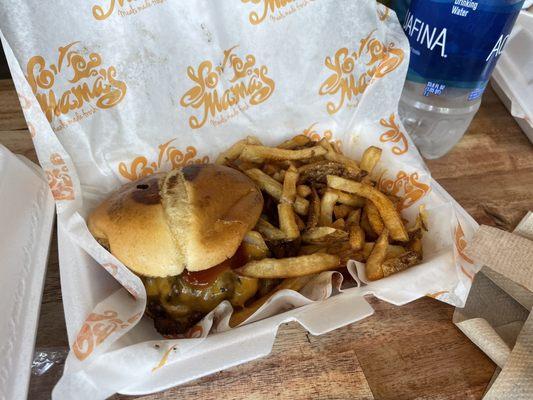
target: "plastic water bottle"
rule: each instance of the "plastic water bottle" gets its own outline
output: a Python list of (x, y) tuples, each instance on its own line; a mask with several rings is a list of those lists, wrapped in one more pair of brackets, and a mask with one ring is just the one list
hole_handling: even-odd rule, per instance
[(479, 108), (482, 95), (494, 67), (505, 45), (524, 0), (412, 0), (403, 23), (403, 28), (409, 40), (411, 48), (409, 69), (399, 106), (399, 112), (403, 123), (423, 156), (430, 159), (443, 156), (461, 139)]

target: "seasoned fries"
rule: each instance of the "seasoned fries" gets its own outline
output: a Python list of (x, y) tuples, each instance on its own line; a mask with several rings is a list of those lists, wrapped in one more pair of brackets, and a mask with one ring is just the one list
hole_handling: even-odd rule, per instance
[(380, 216), (379, 212), (377, 208), (371, 201), (367, 201), (364, 208), (369, 223), (373, 231), (378, 235), (380, 235), (384, 228), (384, 223)]
[(296, 184), (298, 177), (298, 172), (295, 167), (291, 165), (285, 173), (281, 199), (278, 205), (279, 226), (289, 240), (293, 240), (300, 236), (300, 230), (297, 223), (293, 206), (296, 199)]
[(289, 150), (256, 145), (245, 145), (241, 153), (239, 158), (244, 161), (248, 161), (256, 163), (261, 163), (265, 160), (298, 160), (310, 158), (323, 155), (328, 151), (321, 146), (317, 146), (306, 148), (299, 150)]
[(296, 189), (298, 195), (304, 198), (308, 197), (311, 193), (311, 189), (309, 186), (301, 184), (302, 185), (298, 185)]
[(307, 222), (306, 224), (307, 228), (312, 228), (317, 227), (320, 216), (320, 199), (315, 188), (312, 188), (311, 198)]
[(365, 267), (365, 271), (367, 279), (371, 281), (383, 278), (384, 276), (382, 265), (385, 260), (388, 246), (388, 230), (384, 229), (382, 233), (379, 237), (374, 246), (367, 260)]
[(263, 218), (260, 218), (257, 223), (255, 229), (266, 238), (269, 240), (274, 241), (286, 239), (285, 233), (282, 230), (275, 227)]
[(333, 209), (338, 199), (338, 194), (328, 189), (321, 199), (320, 208), (320, 213), (319, 224), (322, 226), (330, 226), (333, 221)]
[(360, 166), (361, 170), (365, 171), (369, 174), (371, 174), (374, 168), (379, 161), (381, 156), (382, 150), (374, 146), (369, 146), (364, 152), (361, 161)]
[[(277, 181), (257, 168), (253, 168), (246, 171), (245, 172), (260, 188), (276, 199), (280, 201), (283, 192), (282, 185)], [(301, 215), (306, 215), (308, 209), (309, 203), (307, 200), (300, 197), (297, 197), (294, 202), (294, 207), (296, 212)]]
[(348, 206), (343, 204), (338, 204), (340, 205), (335, 205), (333, 208), (333, 212), (334, 216), (338, 219), (342, 218), (343, 219), (347, 218), (350, 213), (353, 209), (352, 208)]
[(289, 278), (313, 274), (338, 267), (340, 260), (338, 256), (324, 253), (315, 253), (313, 254), (279, 259), (267, 258), (255, 261), (250, 261), (242, 267), (235, 270), (238, 273), (244, 276), (259, 278)]
[(350, 247), (354, 250), (360, 250), (364, 247), (365, 241), (365, 233), (363, 229), (358, 225), (354, 224), (352, 224), (349, 229), (349, 241)]
[(329, 187), (356, 194), (369, 200), (372, 201), (377, 208), (385, 226), (389, 229), (391, 238), (398, 241), (409, 241), (409, 236), (399, 214), (390, 199), (384, 194), (378, 190), (368, 185), (345, 179), (341, 177), (329, 175), (327, 179)]
[(240, 155), (245, 146), (249, 144), (260, 145), (261, 143), (258, 138), (253, 136), (249, 136), (244, 139), (237, 142), (233, 145), (227, 150), (218, 156), (215, 162), (217, 164), (225, 164), (228, 162), (236, 160)]
[(302, 288), (314, 278), (314, 275), (308, 275), (299, 277), (286, 279), (271, 292), (261, 297), (248, 306), (238, 311), (234, 312), (230, 318), (229, 325), (233, 328), (240, 324), (250, 317), (275, 293), (285, 289), (297, 291), (301, 290)]
[(382, 265), (382, 272), (384, 278), (398, 272), (402, 271), (420, 262), (420, 256), (414, 251), (409, 251), (402, 254), (397, 257), (387, 259)]
[(338, 196), (338, 201), (340, 204), (349, 206), (354, 208), (363, 207), (365, 204), (365, 199), (359, 196), (347, 193), (340, 191), (335, 191), (335, 192)]
[(371, 281), (386, 277), (420, 263), (422, 259), (422, 235), (427, 229), (427, 218), (422, 208), (414, 224), (407, 229), (396, 207), (401, 198), (381, 192), (372, 177), (381, 157), (382, 150), (374, 146), (366, 148), (359, 163), (343, 154), (337, 144), (324, 138), (317, 141), (305, 135), (297, 135), (274, 147), (268, 147), (261, 144), (257, 138), (248, 137), (236, 143), (218, 157), (216, 162), (241, 170), (256, 183), (265, 196), (263, 213), (254, 230), (248, 233), (243, 242), (243, 251), (249, 261), (235, 272), (244, 276), (269, 280), (260, 296), (235, 312), (230, 319), (230, 325), (235, 326), (243, 322), (262, 306), (276, 292), (283, 289), (301, 290), (318, 272), (343, 267), (349, 259), (364, 262), (367, 279)]
[(306, 145), (311, 141), (309, 137), (304, 135), (298, 135), (284, 142), (277, 146), (277, 148), (290, 150), (298, 147), (302, 147)]
[(320, 227), (310, 228), (302, 234), (302, 241), (305, 243), (318, 244), (329, 243), (346, 239), (348, 237), (348, 233), (342, 230), (331, 227), (323, 226)]

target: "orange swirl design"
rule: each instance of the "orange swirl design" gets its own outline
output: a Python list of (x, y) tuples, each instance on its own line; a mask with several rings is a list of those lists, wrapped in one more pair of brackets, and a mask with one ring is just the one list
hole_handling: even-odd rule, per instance
[(381, 4), (378, 4), (377, 11), (378, 17), (380, 21), (384, 21), (388, 19), (390, 14), (390, 9), (387, 7)]
[(177, 139), (173, 139), (165, 143), (159, 145), (159, 152), (157, 161), (149, 162), (146, 156), (139, 156), (133, 159), (129, 166), (124, 162), (119, 162), (118, 169), (120, 175), (129, 180), (134, 181), (148, 175), (155, 173), (162, 169), (165, 165), (169, 165), (170, 169), (174, 169), (193, 164), (204, 164), (209, 162), (209, 156), (204, 156), (197, 159), (197, 149), (193, 146), (187, 146), (185, 151), (180, 150), (170, 144)]
[(400, 145), (391, 147), (392, 153), (396, 155), (400, 155), (406, 153), (408, 149), (408, 144), (407, 140), (405, 136), (401, 131), (398, 124), (395, 121), (395, 115), (394, 113), (389, 116), (388, 122), (385, 118), (380, 119), (380, 124), (384, 127), (389, 129), (381, 134), (379, 140), (383, 143), (389, 142), (396, 143)]
[(315, 141), (319, 141), (323, 138), (327, 139), (328, 141), (332, 142), (336, 145), (337, 149), (342, 150), (342, 141), (338, 139), (336, 140), (333, 139), (333, 132), (330, 130), (325, 130), (322, 134), (318, 133), (315, 129), (315, 125), (318, 123), (313, 123), (301, 133), (306, 136), (308, 136), (311, 140)]
[(72, 178), (70, 177), (68, 168), (60, 154), (56, 153), (52, 153), (50, 156), (50, 162), (58, 167), (45, 170), (48, 182), (53, 196), (56, 201), (63, 200), (74, 200), (74, 191)]
[[(355, 49), (345, 47), (338, 49), (332, 57), (328, 56), (325, 59), (325, 67), (332, 72), (321, 85), (318, 92), (319, 96), (327, 96), (337, 98), (326, 102), (326, 109), (331, 116), (336, 113), (347, 104), (352, 106), (357, 105), (358, 97), (363, 94), (369, 85), (376, 80), (382, 78), (397, 68), (404, 61), (404, 53), (402, 49), (396, 48), (394, 43), (385, 44), (373, 36), (377, 30), (373, 30), (367, 36), (360, 40), (359, 46)], [(363, 68), (363, 72), (357, 72)]]
[[(194, 83), (193, 87), (183, 94), (180, 100), (180, 105), (185, 108), (190, 108), (200, 111), (198, 115), (189, 116), (189, 126), (193, 129), (201, 128), (207, 122), (214, 119), (217, 115), (232, 111), (237, 111), (246, 106), (253, 106), (261, 104), (270, 98), (275, 88), (275, 83), (268, 75), (268, 68), (264, 65), (256, 65), (256, 57), (249, 54), (241, 58), (232, 52), (239, 46), (234, 46), (229, 49), (225, 50), (223, 60), (219, 65), (215, 65), (212, 61), (206, 60), (200, 63), (196, 69), (191, 66), (187, 67), (187, 77)], [(219, 83), (227, 79), (231, 85), (227, 89), (220, 87)]]
[[(42, 55), (35, 55), (29, 59), (26, 68), (26, 76), (32, 90), (42, 110), (49, 122), (75, 111), (82, 112), (84, 107), (94, 105), (99, 108), (104, 109), (110, 108), (121, 102), (126, 94), (127, 88), (126, 83), (118, 79), (115, 66), (104, 67), (101, 55), (95, 52), (76, 50), (80, 42), (75, 41), (59, 48), (57, 61), (48, 63)], [(62, 85), (58, 89), (57, 80), (69, 82), (66, 86)]]
[(397, 208), (399, 212), (411, 206), (430, 191), (430, 186), (418, 181), (419, 177), (418, 171), (410, 174), (400, 170), (397, 174), (395, 179), (385, 179), (382, 177), (378, 182), (378, 186), (380, 190), (387, 193), (401, 198), (397, 205)]
[(113, 333), (119, 330), (125, 329), (138, 320), (142, 315), (141, 311), (125, 321), (118, 318), (118, 312), (111, 310), (106, 310), (102, 314), (94, 313), (89, 314), (78, 334), (73, 344), (72, 349), (76, 357), (81, 361), (85, 360), (94, 350), (98, 346), (102, 343)]
[[(464, 259), (466, 261), (471, 264), (474, 264), (474, 261), (465, 254), (464, 251), (467, 245), (467, 241), (466, 241), (464, 232), (460, 223), (458, 221), (455, 229), (454, 236), (454, 240), (455, 246), (460, 257)], [(467, 275), (470, 277), (470, 275), (466, 274)]]

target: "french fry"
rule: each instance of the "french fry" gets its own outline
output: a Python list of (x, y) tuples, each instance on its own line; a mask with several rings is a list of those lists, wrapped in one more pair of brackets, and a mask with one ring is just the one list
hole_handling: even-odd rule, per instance
[(350, 250), (351, 250), (351, 248), (348, 241), (344, 240), (339, 240), (341, 241), (336, 241), (327, 245), (326, 248), (325, 252), (326, 252), (330, 254), (334, 254), (338, 255), (343, 252)]
[[(279, 201), (281, 198), (283, 192), (281, 183), (277, 181), (259, 169), (255, 168), (244, 171), (257, 185), (260, 189), (264, 191), (274, 198)], [(309, 204), (307, 200), (300, 197), (296, 197), (294, 204), (294, 208), (297, 213), (301, 215), (307, 215)]]
[(350, 169), (353, 174), (357, 174), (360, 170), (360, 169), (356, 161), (349, 158), (341, 154), (337, 153), (333, 150), (327, 152), (324, 156), (327, 160), (336, 162), (342, 164), (349, 169)]
[(360, 176), (358, 171), (355, 171), (338, 162), (323, 160), (318, 161), (302, 165), (298, 168), (300, 175), (299, 183), (311, 182), (314, 183), (326, 183), (327, 175), (335, 175), (344, 177), (350, 179), (358, 180)]
[(287, 203), (281, 203), (277, 205), (278, 212), (280, 229), (283, 231), (285, 235), (288, 240), (294, 240), (300, 236), (300, 231), (296, 222), (295, 217), (294, 210), (292, 205)]
[(313, 254), (318, 252), (322, 252), (329, 253), (327, 249), (328, 249), (327, 244), (307, 244), (300, 247), (298, 255), (306, 255)]
[(408, 251), (397, 257), (392, 258), (388, 259), (383, 262), (382, 267), (383, 277), (386, 277), (398, 272), (400, 272), (410, 267), (419, 263), (420, 259), (419, 255), (414, 251)]
[(338, 195), (338, 203), (349, 206), (355, 208), (357, 208), (364, 207), (365, 203), (365, 199), (363, 197), (356, 195), (351, 194), (338, 190), (334, 192)]
[(268, 163), (263, 166), (262, 171), (271, 176), (273, 176), (273, 175), (281, 170), (281, 168), (280, 166), (275, 164), (270, 164)]
[(407, 247), (408, 249), (417, 253), (421, 259), (423, 258), (422, 241), (423, 240), (419, 237), (414, 237), (416, 238), (411, 239)]
[(309, 212), (308, 211), (308, 216), (306, 226), (308, 229), (316, 227), (318, 223), (320, 215), (320, 199), (314, 187), (310, 190), (312, 191), (311, 196), (310, 204), (308, 208)]
[[(402, 246), (389, 244), (387, 248), (387, 251), (385, 259), (395, 258), (407, 252), (408, 250)], [(375, 244), (374, 242), (366, 242), (361, 250), (366, 260), (368, 258)]]
[(350, 226), (354, 224), (357, 225), (361, 224), (360, 223), (361, 214), (362, 210), (360, 208), (355, 210), (350, 211), (346, 219), (346, 222), (347, 226)]
[(331, 147), (331, 143), (326, 138), (322, 138), (318, 143), (320, 146), (324, 148), (327, 152), (334, 151), (332, 145)]
[(265, 242), (263, 237), (260, 232), (252, 230), (247, 233), (246, 234), (243, 239), (243, 243), (246, 243), (254, 245), (267, 251), (268, 251), (268, 248)]
[(305, 231), (302, 235), (302, 240), (304, 243), (317, 244), (331, 243), (337, 241), (345, 240), (348, 236), (348, 233), (342, 230), (333, 228), (333, 227), (322, 226), (320, 227), (311, 228)]
[(253, 136), (249, 136), (246, 138), (238, 141), (234, 144), (228, 149), (220, 154), (217, 158), (215, 162), (217, 164), (225, 164), (229, 161), (233, 161), (237, 159), (240, 155), (245, 146), (250, 144), (255, 145), (262, 145), (259, 139)]
[(387, 251), (388, 243), (388, 230), (385, 228), (382, 233), (379, 237), (374, 246), (366, 262), (365, 266), (365, 270), (366, 276), (368, 280), (372, 281), (383, 278), (384, 274), (383, 275), (382, 264), (385, 259)]
[(259, 163), (263, 162), (266, 160), (301, 160), (323, 155), (328, 152), (322, 146), (317, 146), (306, 148), (299, 150), (290, 150), (254, 145), (245, 145), (239, 157), (241, 160)]
[(377, 208), (371, 201), (367, 201), (364, 208), (368, 221), (374, 232), (378, 235), (380, 235), (384, 228), (384, 224), (382, 219)]
[(281, 171), (276, 171), (276, 172), (272, 174), (272, 178), (281, 183), (283, 182), (284, 178), (281, 173)]
[(339, 145), (337, 144), (339, 143), (334, 142), (330, 142), (331, 145), (336, 153), (341, 154), (343, 154), (341, 149)]
[(408, 228), (407, 230), (409, 234), (421, 230), (428, 231), (427, 224), (428, 226), (427, 217), (427, 213), (425, 210), (425, 206), (420, 204), (419, 208), (419, 212), (416, 218), (415, 223), (413, 226)]
[(364, 230), (366, 237), (370, 238), (371, 239), (376, 239), (379, 235), (375, 232), (370, 224), (366, 210), (363, 209), (360, 220), (360, 225), (363, 230)]
[(350, 207), (346, 205), (342, 204), (338, 205), (335, 205), (333, 209), (333, 213), (335, 217), (335, 218), (339, 219), (340, 218), (346, 219), (349, 214), (353, 209)]
[(243, 248), (244, 252), (249, 260), (266, 258), (269, 254), (269, 249), (260, 233), (256, 231), (249, 231), (245, 236), (241, 245)]
[(308, 136), (302, 135), (297, 135), (292, 138), (287, 140), (283, 142), (277, 146), (276, 147), (280, 149), (285, 149), (290, 150), (299, 147), (307, 145), (311, 140)]
[(292, 240), (296, 239), (301, 234), (297, 224), (293, 207), (294, 202), (296, 198), (296, 184), (298, 177), (298, 172), (295, 167), (291, 165), (285, 174), (280, 203), (277, 207), (278, 208), (279, 224), (280, 228), (286, 235), (287, 239)]
[(259, 232), (266, 238), (271, 241), (287, 239), (285, 233), (281, 230), (275, 227), (263, 218), (260, 218), (257, 223), (255, 229)]
[(285, 279), (271, 292), (263, 296), (256, 300), (248, 306), (244, 307), (244, 308), (233, 313), (230, 318), (229, 325), (233, 328), (241, 324), (254, 314), (262, 305), (266, 303), (268, 299), (272, 297), (273, 294), (284, 289), (288, 289), (296, 291), (300, 290), (309, 282), (314, 278), (314, 275), (307, 275), (307, 276)]
[(255, 261), (251, 261), (234, 271), (243, 276), (259, 278), (289, 278), (313, 274), (336, 268), (339, 264), (340, 260), (338, 256), (324, 253), (313, 253), (315, 254), (278, 259), (268, 258)]
[(306, 228), (306, 224), (304, 222), (298, 214), (294, 213), (295, 218), (296, 222), (297, 225), (299, 230), (302, 231)]
[(308, 197), (311, 193), (311, 188), (307, 185), (305, 185), (301, 184), (296, 187), (297, 193), (300, 197), (304, 198)]
[(349, 228), (349, 242), (350, 246), (353, 250), (357, 250), (357, 251), (362, 249), (365, 243), (365, 233), (363, 229), (358, 225), (356, 224), (352, 224)]
[(370, 175), (376, 165), (379, 161), (381, 156), (382, 151), (379, 147), (371, 146), (364, 151), (360, 164), (360, 168), (365, 171)]
[(393, 240), (402, 241), (409, 241), (409, 236), (400, 216), (390, 199), (384, 194), (375, 188), (361, 183), (345, 179), (337, 176), (329, 175), (327, 178), (328, 186), (332, 188), (356, 194), (369, 200), (376, 206), (386, 228), (390, 231), (390, 235)]
[(280, 203), (287, 203), (292, 205), (296, 198), (297, 193), (296, 192), (296, 183), (298, 179), (298, 172), (296, 168), (291, 165), (286, 171), (284, 177), (284, 181), (282, 191), (282, 195), (280, 199)]
[(361, 262), (364, 262), (365, 260), (361, 252), (360, 251), (349, 248), (349, 249), (338, 252), (337, 254), (340, 258), (340, 262), (344, 267), (349, 260), (353, 260)]
[(346, 228), (346, 224), (344, 219), (342, 218), (337, 218), (331, 225), (331, 227), (336, 228), (334, 229), (345, 230)]
[(319, 225), (324, 226), (330, 226), (332, 223), (333, 212), (333, 208), (338, 200), (338, 194), (328, 189), (322, 197), (320, 205), (320, 212)]

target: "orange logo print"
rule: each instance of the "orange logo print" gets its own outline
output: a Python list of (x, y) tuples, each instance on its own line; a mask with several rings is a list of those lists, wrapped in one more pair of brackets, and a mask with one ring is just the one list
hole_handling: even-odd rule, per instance
[(93, 52), (89, 53), (86, 49), (74, 50), (80, 42), (74, 42), (58, 49), (58, 58), (56, 62), (48, 64), (41, 55), (33, 56), (28, 62), (26, 70), (26, 77), (41, 108), (50, 123), (56, 118), (75, 112), (73, 117), (66, 120), (60, 119), (57, 125), (52, 128), (57, 131), (94, 114), (100, 109), (108, 109), (120, 103), (126, 94), (126, 83), (115, 78), (117, 74), (115, 66), (103, 67), (101, 55)]
[(387, 45), (373, 37), (375, 30), (361, 40), (358, 48), (354, 50), (344, 47), (339, 49), (333, 57), (326, 57), (325, 65), (332, 73), (322, 84), (319, 89), (319, 96), (333, 96), (337, 99), (328, 102), (326, 108), (329, 114), (335, 114), (348, 102), (347, 106), (356, 107), (358, 103), (358, 98), (374, 80), (382, 78), (389, 73), (393, 71), (400, 65), (404, 58), (403, 49), (395, 48), (393, 42)]
[(250, 12), (249, 17), (250, 24), (256, 25), (261, 24), (268, 16), (271, 21), (278, 21), (294, 13), (317, 0), (240, 0), (244, 3), (250, 3), (259, 5), (260, 12), (254, 11)]
[(390, 115), (388, 122), (385, 118), (380, 119), (380, 123), (384, 128), (390, 128), (379, 137), (380, 141), (384, 143), (387, 142), (399, 143), (399, 146), (393, 146), (392, 149), (393, 154), (400, 155), (406, 153), (408, 149), (408, 144), (407, 140), (405, 136), (401, 131), (398, 125), (395, 121), (395, 117), (394, 113)]
[(321, 134), (315, 131), (315, 127), (316, 123), (313, 123), (311, 126), (303, 131), (302, 134), (308, 136), (311, 140), (315, 141), (319, 141), (323, 138), (324, 138), (331, 142), (336, 146), (338, 150), (342, 150), (342, 142), (339, 140), (333, 140), (333, 134), (331, 130), (326, 130)]
[[(246, 55), (243, 59), (233, 53), (236, 46), (224, 51), (223, 62), (215, 67), (212, 61), (207, 60), (200, 63), (196, 69), (189, 65), (186, 76), (196, 84), (181, 97), (180, 104), (185, 108), (192, 108), (199, 111), (199, 115), (189, 117), (189, 126), (194, 129), (200, 128), (209, 120), (213, 127), (222, 124), (252, 106), (258, 105), (266, 101), (272, 94), (276, 84), (268, 75), (268, 68), (264, 65), (257, 65), (255, 57), (251, 54)], [(229, 83), (230, 87), (222, 91), (221, 81)]]
[(390, 9), (387, 7), (381, 4), (377, 4), (377, 11), (378, 17), (380, 21), (384, 21), (388, 19), (390, 14)]
[(159, 146), (159, 152), (157, 161), (149, 162), (147, 158), (143, 156), (139, 156), (134, 159), (129, 166), (123, 162), (119, 163), (118, 170), (121, 175), (128, 180), (133, 181), (145, 176), (152, 174), (162, 169), (165, 164), (169, 165), (171, 170), (182, 167), (186, 165), (195, 164), (208, 163), (210, 157), (206, 156), (199, 158), (194, 158), (198, 155), (196, 148), (192, 146), (187, 146), (185, 152), (179, 150), (170, 144), (177, 139), (173, 139)]
[(117, 311), (108, 310), (101, 314), (91, 313), (87, 318), (79, 332), (73, 345), (72, 349), (76, 357), (81, 361), (85, 359), (93, 352), (95, 348), (108, 338), (113, 333), (119, 330), (126, 328), (138, 320), (142, 316), (142, 312), (137, 313), (127, 320), (123, 321), (119, 319)]
[(57, 152), (50, 155), (50, 162), (58, 168), (46, 169), (47, 180), (55, 200), (74, 200), (74, 191), (72, 179), (69, 174), (69, 170), (61, 156)]
[(459, 222), (457, 222), (457, 226), (455, 230), (454, 235), (455, 246), (460, 256), (466, 261), (471, 264), (474, 264), (474, 261), (465, 254), (464, 251), (467, 245), (467, 241), (465, 239), (465, 235), (463, 230), (462, 227)]
[(153, 6), (164, 3), (167, 0), (104, 0), (100, 2), (105, 4), (103, 5), (98, 4), (92, 7), (92, 13), (94, 18), (98, 20), (104, 20), (110, 17), (115, 10), (117, 10), (117, 14), (122, 17), (125, 17), (137, 14)]
[(377, 186), (383, 191), (387, 193), (401, 198), (401, 200), (397, 206), (398, 212), (409, 207), (430, 191), (430, 186), (418, 181), (419, 177), (417, 171), (409, 175), (403, 171), (399, 171), (395, 180), (380, 179)]
[(110, 263), (105, 263), (101, 266), (108, 271), (130, 294), (136, 300), (140, 295), (135, 286), (135, 285), (123, 278), (119, 273), (118, 266), (114, 264)]

